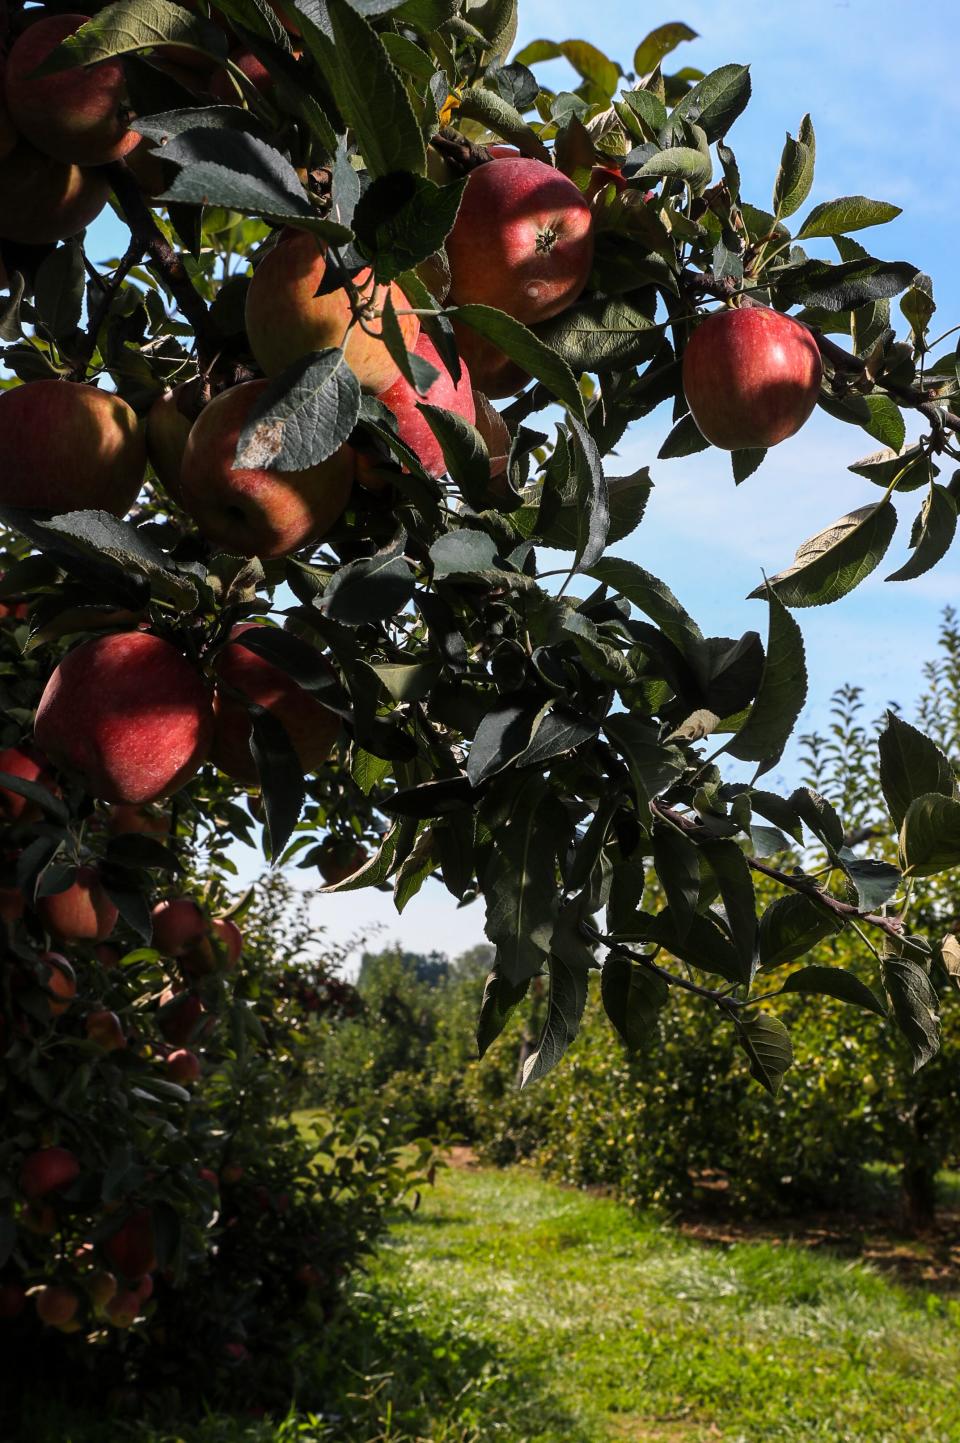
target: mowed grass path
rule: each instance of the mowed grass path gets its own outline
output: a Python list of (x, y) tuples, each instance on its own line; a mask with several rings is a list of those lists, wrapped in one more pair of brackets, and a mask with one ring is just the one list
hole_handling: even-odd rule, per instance
[(887, 1277), (836, 1256), (762, 1241), (717, 1248), (683, 1238), (667, 1225), (640, 1219), (612, 1201), (551, 1185), (522, 1170), (483, 1170), (442, 1171), (418, 1213), (397, 1222), (368, 1280), (371, 1310), (381, 1318), (377, 1344), (368, 1361), (381, 1367), (377, 1406), (383, 1439), (452, 1443), (502, 1439), (515, 1443), (802, 1443), (960, 1443), (960, 1292), (952, 1297), (898, 1286)]

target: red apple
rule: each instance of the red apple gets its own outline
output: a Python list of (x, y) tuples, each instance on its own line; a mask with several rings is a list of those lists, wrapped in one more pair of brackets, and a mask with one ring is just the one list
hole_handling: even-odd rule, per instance
[(206, 406), (190, 431), (181, 472), (181, 500), (209, 544), (235, 554), (265, 558), (280, 557), (326, 535), (346, 507), (354, 475), (354, 451), (343, 444), (327, 460), (304, 470), (284, 472), (267, 468), (233, 468), (238, 439), (251, 410), (267, 388), (268, 381), (250, 381), (223, 392)]
[(88, 385), (56, 380), (35, 380), (0, 393), (0, 505), (61, 512), (99, 508), (121, 517), (134, 502), (142, 484), (146, 461), (145, 445), (136, 414), (120, 397)]
[(243, 1178), (245, 1171), (244, 1166), (235, 1163), (227, 1164), (222, 1170), (222, 1181), (228, 1185), (235, 1185)]
[(103, 888), (98, 870), (90, 866), (83, 866), (77, 869), (74, 882), (66, 890), (40, 898), (36, 904), (36, 910), (46, 930), (61, 941), (103, 941), (112, 933), (118, 918), (118, 910)]
[(169, 815), (148, 806), (128, 804), (115, 804), (109, 808), (108, 819), (108, 828), (113, 835), (129, 834), (133, 833), (157, 836), (164, 836), (170, 833), (171, 821)]
[(510, 359), (504, 352), (466, 325), (453, 320), (453, 329), (461, 359), (468, 368), (473, 386), (491, 399), (501, 399), (515, 395), (526, 387), (531, 378), (521, 367)]
[(206, 939), (210, 926), (207, 916), (192, 897), (182, 897), (159, 903), (152, 911), (152, 945), (167, 957), (178, 958)]
[(157, 1268), (156, 1246), (152, 1214), (147, 1207), (136, 1209), (127, 1219), (104, 1243), (104, 1252), (118, 1273), (126, 1280), (137, 1280)]
[(619, 170), (615, 168), (597, 165), (592, 168), (588, 182), (583, 192), (585, 200), (592, 204), (613, 184), (618, 194), (624, 192), (628, 187), (628, 183)]
[(593, 259), (593, 226), (591, 209), (574, 182), (542, 161), (520, 157), (483, 164), (470, 172), (458, 216), (446, 244), (451, 273), (450, 302), (454, 304), (480, 303), (493, 306), (526, 323), (535, 323), (553, 317), (574, 303), (586, 285)]
[(94, 949), (94, 954), (104, 969), (110, 970), (118, 966), (122, 955), (120, 949), (112, 944), (105, 943), (97, 945)]
[(36, 1294), (34, 1300), (38, 1317), (46, 1325), (61, 1328), (73, 1321), (78, 1310), (80, 1300), (77, 1294), (70, 1288), (58, 1285), (47, 1285)]
[(171, 1043), (182, 1046), (194, 1038), (205, 1012), (202, 1002), (194, 993), (185, 992), (175, 995), (171, 993), (168, 999), (162, 1002), (157, 1015), (159, 1029), (164, 1038)]
[(138, 804), (169, 796), (194, 776), (208, 753), (213, 727), (213, 713), (208, 687), (199, 670), (171, 643), (155, 635), (138, 631), (96, 637), (75, 648), (62, 660), (47, 683), (36, 716), (35, 735), (47, 754), (63, 768), (80, 773), (91, 795), (107, 801)]
[(139, 1282), (135, 1290), (141, 1305), (152, 1297), (154, 1290), (154, 1281), (151, 1275), (147, 1273)]
[(133, 1325), (141, 1310), (141, 1301), (137, 1290), (125, 1289), (116, 1293), (107, 1304), (104, 1310), (107, 1318), (112, 1325), (118, 1328), (125, 1329)]
[(182, 1086), (187, 1086), (199, 1080), (202, 1072), (200, 1061), (196, 1054), (186, 1049), (180, 1049), (171, 1053), (167, 1056), (165, 1065), (167, 1077), (172, 1081)]
[(365, 847), (350, 839), (340, 839), (328, 838), (321, 848), (321, 853), (317, 866), (327, 885), (333, 885), (343, 881), (357, 871), (367, 861), (367, 853)]
[(220, 1185), (219, 1177), (214, 1170), (207, 1168), (202, 1168), (198, 1170), (198, 1178), (206, 1183), (215, 1191), (219, 1191)]
[(63, 162), (95, 167), (119, 159), (139, 143), (139, 136), (129, 129), (123, 68), (117, 59), (82, 67), (76, 67), (41, 76), (34, 73), (64, 39), (79, 29), (89, 17), (77, 14), (43, 15), (23, 31), (10, 50), (5, 77), (7, 106), (15, 126), (38, 150)]
[(20, 1185), (23, 1195), (30, 1200), (36, 1200), (69, 1186), (80, 1174), (80, 1163), (75, 1154), (68, 1149), (58, 1146), (51, 1146), (32, 1153), (24, 1160), (20, 1175)]
[[(398, 312), (410, 308), (398, 285), (372, 287), (371, 271), (362, 271), (354, 277), (354, 285), (370, 295), (366, 319), (371, 335), (352, 322), (350, 300), (345, 289), (332, 289), (318, 295), (327, 268), (323, 246), (306, 231), (285, 230), (273, 248), (263, 256), (256, 268), (246, 299), (246, 327), (251, 349), (262, 370), (269, 376), (277, 375), (302, 356), (330, 347), (343, 347), (347, 361), (365, 391), (378, 395), (395, 381), (399, 371), (380, 338), (380, 316), (388, 291)], [(397, 317), (407, 349), (413, 349), (419, 333), (419, 318), (408, 314)]]
[[(111, 190), (103, 171), (63, 163), (41, 153), (23, 141), (0, 164), (0, 192), (5, 200), (0, 210), (0, 238), (28, 245), (46, 245), (72, 236), (90, 224), (106, 206)], [(72, 457), (75, 465), (80, 455), (78, 450)]]
[[(423, 397), (401, 375), (378, 398), (391, 410), (397, 419), (399, 436), (418, 456), (423, 467), (432, 476), (441, 476), (447, 470), (442, 448), (418, 406), (422, 402), (454, 412), (472, 424), (475, 419), (475, 409), (468, 367), (462, 364), (460, 382), (455, 386), (449, 372), (426, 332), (421, 332), (414, 352), (439, 370), (439, 375)], [(365, 484), (369, 484), (363, 472), (370, 463), (361, 457), (358, 461), (358, 479)]]
[[(215, 702), (216, 726), (211, 756), (216, 766), (234, 779), (249, 785), (257, 783), (257, 772), (250, 749), (251, 721), (247, 708), (230, 694), (233, 690), (264, 708), (283, 725), (295, 749), (302, 768), (307, 773), (315, 772), (328, 758), (340, 730), (340, 719), (300, 686), (286, 671), (272, 664), (236, 639), (253, 629), (256, 623), (244, 623), (233, 628), (231, 638), (216, 658), (215, 670), (219, 683)], [(318, 652), (318, 663), (324, 664)]]
[(50, 952), (41, 955), (39, 961), (45, 973), (44, 982), (50, 996), (48, 1005), (51, 1016), (58, 1017), (67, 1011), (77, 992), (77, 986), (75, 974), (67, 959), (56, 953)]
[(720, 449), (768, 448), (795, 434), (809, 418), (818, 398), (822, 372), (820, 353), (811, 332), (791, 318), (769, 308), (753, 306), (714, 312), (698, 325), (685, 348), (682, 371), (684, 391), (693, 418), (704, 437)]
[[(269, 70), (251, 51), (236, 48), (230, 55), (230, 59), (234, 66), (238, 67), (255, 91), (265, 95), (273, 89), (274, 79)], [(210, 95), (222, 103), (237, 105), (248, 96), (248, 88), (242, 85), (238, 88), (226, 67), (222, 67), (214, 73), (209, 86)]]
[(236, 966), (242, 952), (243, 940), (243, 935), (240, 929), (232, 919), (226, 918), (214, 918), (211, 923), (211, 927), (214, 937), (225, 955), (226, 960), (225, 965), (227, 971), (232, 971)]
[(105, 1051), (123, 1050), (127, 1045), (127, 1040), (119, 1017), (112, 1011), (101, 1009), (88, 1014), (85, 1020), (85, 1029), (88, 1039)]
[[(7, 748), (0, 751), (0, 773), (6, 773), (22, 780), (41, 784), (51, 789), (52, 781), (44, 759), (19, 748)], [(42, 814), (42, 809), (22, 795), (0, 786), (0, 821), (9, 823), (17, 821), (34, 821)]]

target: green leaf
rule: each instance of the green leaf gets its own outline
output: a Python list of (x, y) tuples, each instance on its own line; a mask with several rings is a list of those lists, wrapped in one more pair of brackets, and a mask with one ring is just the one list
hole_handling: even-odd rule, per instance
[(525, 750), (530, 740), (534, 714), (529, 705), (514, 704), (499, 707), (488, 712), (481, 721), (471, 745), (467, 766), (467, 776), (471, 785), (476, 788), (503, 769)]
[(266, 818), (265, 839), (269, 838), (269, 853), (274, 862), (279, 859), (299, 818), (305, 795), (303, 775), (296, 750), (286, 730), (273, 714), (260, 706), (251, 706), (251, 748), (261, 787)]
[(672, 22), (660, 26), (651, 31), (634, 51), (633, 68), (637, 75), (642, 76), (656, 69), (663, 59), (684, 41), (690, 41), (698, 38), (698, 34), (683, 22)]
[(695, 194), (700, 192), (711, 182), (713, 169), (710, 157), (697, 150), (685, 147), (673, 147), (653, 156), (635, 172), (636, 178), (679, 178), (689, 185)]
[(906, 262), (882, 262), (868, 257), (837, 265), (822, 260), (812, 260), (775, 272), (772, 280), (779, 300), (834, 312), (850, 310), (897, 295), (911, 283), (916, 273), (915, 267)]
[(671, 911), (668, 907), (655, 916), (637, 913), (637, 922), (643, 940), (658, 943), (681, 961), (707, 972), (718, 975), (731, 982), (744, 983), (750, 981), (750, 970), (744, 967), (727, 934), (712, 916), (696, 913), (684, 934), (679, 931)]
[(771, 1095), (776, 1095), (781, 1085), (783, 1076), (793, 1062), (793, 1051), (788, 1031), (780, 1019), (760, 1011), (738, 1025), (738, 1039), (746, 1052), (750, 1065), (750, 1073)]
[(83, 250), (77, 241), (68, 241), (46, 256), (38, 268), (34, 284), (34, 297), (39, 319), (46, 334), (54, 340), (69, 341), (75, 334), (81, 320), (84, 296), (85, 274)]
[(550, 981), (546, 1017), (535, 1050), (524, 1062), (521, 1088), (545, 1076), (558, 1063), (577, 1034), (586, 1002), (588, 973), (584, 969), (570, 966), (554, 953), (548, 960)]
[(682, 940), (689, 931), (698, 902), (700, 891), (700, 849), (685, 835), (673, 827), (665, 824), (655, 826), (652, 839), (653, 862), (656, 873), (664, 892), (676, 930), (676, 935)]
[(776, 595), (768, 594), (770, 610), (768, 642), (759, 689), (744, 723), (725, 748), (730, 755), (741, 760), (762, 761), (780, 756), (802, 710), (807, 694), (807, 677), (803, 639), (800, 629)]
[[(771, 578), (767, 585), (786, 606), (797, 608), (830, 604), (846, 595), (876, 569), (890, 545), (897, 523), (896, 511), (886, 499), (851, 512), (803, 543), (797, 552), (792, 566)], [(760, 587), (750, 594), (751, 599), (763, 597), (767, 587)]]
[(517, 805), (510, 821), (499, 830), (480, 884), (486, 903), (485, 934), (497, 949), (496, 965), (501, 975), (514, 986), (539, 973), (546, 960), (559, 909), (555, 855), (557, 828), (553, 804), (548, 800), (531, 801), (528, 793), (525, 802)]
[(159, 45), (173, 42), (191, 47), (209, 57), (211, 61), (224, 61), (227, 55), (227, 39), (220, 27), (183, 7), (164, 0), (121, 0), (105, 7), (61, 43), (35, 71), (38, 77), (79, 66), (88, 66), (115, 56), (151, 49)]
[(515, 985), (508, 983), (495, 968), (487, 975), (477, 1026), (476, 1036), (478, 1057), (482, 1058), (490, 1046), (501, 1033), (515, 1007), (523, 1000), (529, 989), (529, 977)]
[(587, 571), (602, 557), (607, 543), (609, 523), (609, 506), (606, 480), (598, 447), (586, 427), (575, 415), (570, 415), (576, 483), (575, 502), (578, 517), (576, 550), (574, 560), (574, 570)]
[(148, 578), (151, 594), (171, 602), (179, 611), (192, 612), (198, 604), (197, 588), (188, 576), (177, 574), (170, 558), (147, 540), (134, 526), (105, 511), (82, 511), (68, 512), (47, 520), (25, 517), (8, 510), (12, 523), (39, 547), (92, 561), (109, 561), (125, 572)]
[(284, 472), (301, 471), (325, 461), (344, 443), (356, 424), (360, 410), (360, 387), (353, 370), (347, 365), (341, 349), (329, 349), (302, 357), (270, 383), (253, 407), (239, 435), (234, 466), (241, 468), (269, 468)]
[(751, 475), (755, 473), (763, 462), (767, 454), (766, 448), (743, 448), (730, 452), (731, 463), (735, 484), (739, 485)]
[(700, 126), (710, 143), (722, 138), (745, 108), (750, 99), (751, 89), (749, 67), (737, 64), (727, 64), (710, 73), (687, 93), (675, 108), (674, 116)]
[[(607, 478), (609, 517), (608, 545), (622, 540), (633, 532), (642, 519), (653, 484), (649, 476), (649, 469), (645, 467), (630, 476)], [(564, 505), (545, 528), (537, 533), (548, 546), (564, 549), (575, 549), (579, 540), (579, 521), (575, 507)], [(514, 519), (525, 515), (525, 507), (514, 513)]]
[(676, 459), (699, 453), (708, 449), (710, 444), (703, 435), (690, 413), (687, 413), (678, 420), (663, 443), (658, 453), (658, 459)]
[(885, 728), (878, 738), (880, 786), (894, 825), (899, 830), (912, 801), (927, 794), (938, 793), (948, 797), (953, 797), (955, 783), (953, 770), (949, 761), (934, 741), (898, 716), (894, 711), (888, 709)]
[(810, 787), (799, 787), (790, 795), (789, 804), (812, 832), (832, 851), (838, 852), (843, 845), (844, 839), (844, 828), (839, 816), (831, 804), (821, 795)]
[(459, 109), (463, 117), (477, 122), (503, 140), (516, 146), (525, 157), (541, 160), (545, 163), (552, 163), (550, 153), (540, 138), (515, 107), (496, 92), (483, 87), (467, 87), (462, 93)]
[[(321, 221), (307, 197), (296, 171), (284, 155), (252, 134), (240, 130), (206, 128), (183, 132), (168, 142), (163, 151), (164, 160), (182, 167), (161, 199), (166, 203), (221, 206), (247, 214), (271, 216), (305, 223), (309, 221), (329, 233), (333, 224)], [(342, 227), (333, 226), (331, 239), (350, 235)]]
[(773, 208), (776, 219), (781, 220), (795, 213), (808, 197), (813, 182), (815, 162), (815, 141), (813, 127), (808, 113), (801, 122), (797, 140), (787, 135), (773, 192)]
[(750, 868), (744, 853), (735, 841), (719, 840), (703, 844), (702, 849), (718, 883), (730, 934), (745, 975), (751, 975), (756, 961), (757, 938), (756, 900)]
[(604, 961), (601, 976), (601, 997), (606, 1014), (627, 1047), (633, 1050), (639, 1049), (651, 1041), (655, 1034), (660, 1013), (669, 996), (669, 986), (663, 978), (624, 955), (613, 950)]
[(322, 71), (344, 119), (354, 133), (369, 172), (374, 178), (405, 170), (423, 176), (426, 166), (426, 154), (421, 130), (401, 76), (392, 63), (376, 30), (345, 0), (324, 0), (329, 26), (329, 36), (306, 16), (301, 27), (305, 44)]
[(469, 504), (481, 510), (490, 485), (490, 460), (486, 443), (478, 430), (463, 417), (451, 411), (426, 403), (417, 403), (417, 408), (423, 415), (441, 447), (447, 470)]
[(938, 1010), (936, 994), (923, 967), (896, 952), (897, 943), (891, 942), (890, 947), (885, 947), (881, 970), (884, 985), (893, 1013), (912, 1053), (912, 1071), (916, 1072), (936, 1055), (940, 1045)]
[(918, 489), (929, 484), (937, 473), (929, 457), (917, 443), (900, 451), (888, 448), (864, 457), (848, 466), (848, 470), (885, 489), (897, 478), (897, 492), (902, 493)]
[(609, 99), (614, 94), (622, 73), (620, 67), (589, 42), (575, 39), (558, 42), (540, 39), (529, 43), (515, 57), (516, 63), (528, 65), (551, 59), (566, 58), (582, 78), (592, 83), (598, 93)]
[(435, 580), (443, 580), (453, 577), (462, 576), (483, 578), (503, 573), (503, 564), (498, 556), (496, 543), (487, 532), (464, 528), (457, 531), (448, 532), (433, 543), (430, 549), (430, 558), (433, 564)]
[(625, 757), (634, 785), (640, 824), (645, 825), (650, 802), (682, 774), (685, 768), (684, 754), (676, 747), (659, 743), (656, 732), (642, 716), (635, 714), (617, 713), (607, 717), (603, 724), (603, 730), (613, 745)]
[(904, 565), (885, 579), (889, 581), (904, 581), (916, 579), (934, 567), (948, 551), (954, 539), (957, 526), (957, 505), (951, 493), (942, 485), (931, 483), (930, 491), (917, 518), (915, 526), (915, 538), (910, 538), (914, 548), (910, 557)]
[(407, 537), (401, 532), (391, 543), (371, 557), (359, 559), (340, 568), (331, 579), (316, 606), (330, 619), (352, 626), (391, 618), (403, 610), (414, 594), (416, 576), (403, 554)]
[(683, 653), (691, 652), (704, 639), (699, 628), (662, 581), (635, 563), (615, 557), (605, 557), (588, 570), (587, 574), (624, 597), (652, 620)]
[(802, 894), (794, 892), (777, 898), (767, 906), (760, 918), (758, 941), (760, 963), (763, 968), (778, 967), (802, 957), (823, 940), (841, 930), (841, 924), (838, 918)]
[(504, 313), (486, 305), (470, 304), (460, 306), (450, 312), (458, 322), (466, 325), (504, 352), (507, 356), (540, 382), (578, 418), (585, 419), (583, 399), (571, 368), (527, 327)]
[(797, 234), (796, 240), (843, 235), (853, 231), (889, 222), (901, 214), (901, 208), (885, 202), (871, 200), (862, 196), (851, 196), (823, 203), (815, 207), (802, 224)]
[(621, 370), (653, 358), (662, 343), (662, 331), (655, 325), (651, 314), (653, 299), (647, 292), (638, 292), (633, 295), (590, 296), (556, 317), (537, 326), (536, 334), (576, 372), (587, 370), (600, 373), (611, 370)]
[(466, 183), (466, 178), (441, 186), (424, 177), (406, 172), (397, 172), (375, 179), (361, 197), (353, 213), (352, 226), (358, 243), (372, 262), (377, 281), (383, 283), (393, 280), (422, 262), (439, 250), (453, 227)]
[(823, 995), (856, 1005), (885, 1017), (888, 1010), (874, 992), (852, 973), (842, 968), (819, 965), (810, 965), (790, 974), (783, 985), (782, 992)]
[(901, 865), (905, 877), (929, 877), (960, 864), (960, 802), (938, 792), (919, 796), (910, 802), (901, 827), (899, 848)]
[(856, 857), (844, 847), (837, 853), (844, 871), (856, 887), (859, 909), (863, 912), (873, 912), (888, 902), (898, 891), (901, 881), (901, 874), (898, 868), (892, 864), (878, 859)]

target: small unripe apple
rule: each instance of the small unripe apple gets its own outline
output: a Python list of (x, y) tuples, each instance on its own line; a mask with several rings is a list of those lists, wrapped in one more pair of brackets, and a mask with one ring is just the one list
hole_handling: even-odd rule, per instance
[(30, 1200), (36, 1200), (62, 1190), (78, 1178), (80, 1174), (80, 1162), (71, 1150), (58, 1146), (51, 1146), (32, 1153), (24, 1160), (20, 1175), (20, 1185), (23, 1195)]
[(58, 1017), (67, 1011), (77, 992), (76, 978), (73, 969), (65, 957), (57, 953), (49, 952), (41, 955), (39, 960), (43, 973), (43, 982), (49, 994), (48, 1006), (51, 1016)]
[(210, 924), (205, 913), (193, 897), (181, 897), (161, 902), (154, 907), (152, 915), (152, 945), (166, 957), (178, 958), (201, 942), (207, 937)]
[(770, 448), (797, 432), (809, 418), (819, 396), (822, 368), (819, 350), (809, 330), (788, 316), (766, 307), (751, 306), (714, 312), (699, 324), (685, 347), (682, 371), (684, 392), (693, 418), (704, 437), (720, 449)]
[(95, 167), (119, 159), (139, 143), (139, 136), (129, 129), (123, 66), (116, 59), (39, 76), (35, 72), (64, 39), (79, 29), (90, 18), (80, 14), (44, 15), (23, 31), (10, 50), (5, 75), (6, 102), (15, 126), (39, 150), (63, 162)]
[(0, 393), (0, 505), (61, 512), (83, 509), (102, 509), (120, 517), (129, 510), (142, 485), (146, 462), (145, 442), (136, 414), (120, 397), (89, 385), (57, 380), (35, 380)]
[(110, 193), (109, 183), (102, 171), (64, 163), (43, 154), (22, 140), (13, 152), (0, 162), (0, 191), (5, 199), (0, 211), (0, 238), (32, 246), (49, 244), (66, 239), (88, 226), (106, 206)]
[(99, 872), (92, 866), (83, 866), (77, 869), (74, 882), (64, 891), (40, 898), (36, 904), (36, 911), (46, 930), (60, 941), (103, 941), (112, 933), (118, 919), (118, 909), (108, 896), (102, 885)]
[(114, 1274), (106, 1270), (98, 1269), (85, 1280), (85, 1287), (93, 1305), (97, 1308), (102, 1309), (106, 1307), (116, 1295), (118, 1290), (118, 1282)]
[[(268, 661), (240, 642), (240, 638), (254, 629), (255, 623), (243, 623), (233, 628), (228, 642), (215, 659), (215, 671), (219, 681), (215, 704), (216, 722), (211, 758), (219, 769), (236, 780), (251, 785), (257, 782), (257, 772), (250, 749), (251, 720), (247, 707), (230, 693), (237, 692), (268, 711), (284, 727), (305, 773), (314, 772), (327, 760), (341, 728), (341, 719), (305, 690), (284, 670)], [(318, 666), (328, 665), (317, 652)]]
[(63, 768), (80, 773), (91, 795), (106, 801), (138, 804), (169, 796), (195, 775), (207, 754), (214, 726), (210, 691), (200, 671), (172, 643), (152, 634), (138, 631), (101, 636), (82, 643), (63, 658), (47, 683), (36, 714), (35, 735), (49, 756)]
[[(391, 385), (399, 371), (381, 339), (381, 314), (388, 292), (397, 311), (409, 311), (409, 304), (396, 283), (372, 287), (371, 271), (360, 271), (353, 279), (353, 285), (369, 297), (365, 319), (367, 330), (354, 323), (348, 294), (342, 287), (319, 292), (327, 270), (325, 250), (309, 232), (286, 230), (257, 266), (246, 297), (246, 328), (253, 355), (267, 376), (277, 375), (299, 358), (317, 350), (343, 346), (347, 362), (365, 391), (377, 395)], [(402, 314), (396, 317), (407, 349), (413, 349), (421, 326), (417, 316)]]
[(77, 1294), (70, 1288), (58, 1285), (46, 1285), (35, 1297), (35, 1305), (38, 1317), (45, 1325), (62, 1328), (72, 1322), (78, 1310), (80, 1300)]
[(592, 210), (577, 187), (567, 176), (538, 160), (518, 156), (481, 165), (470, 172), (458, 215), (446, 244), (451, 274), (450, 302), (454, 304), (482, 303), (499, 309), (525, 323), (535, 323), (557, 315), (575, 302), (586, 284), (594, 255)]
[(88, 1014), (85, 1020), (85, 1029), (88, 1039), (105, 1051), (123, 1050), (128, 1045), (119, 1017), (112, 1011), (101, 1009)]
[[(460, 382), (456, 385), (426, 332), (421, 332), (414, 353), (438, 369), (438, 377), (422, 397), (401, 374), (378, 398), (392, 411), (397, 420), (398, 436), (415, 452), (427, 473), (438, 478), (447, 470), (441, 445), (417, 405), (424, 403), (454, 412), (472, 424), (476, 417), (469, 369), (462, 363)], [(358, 456), (358, 480), (363, 484), (370, 484), (364, 474), (366, 459)]]
[(196, 1082), (200, 1079), (202, 1071), (199, 1059), (194, 1052), (185, 1049), (180, 1049), (169, 1054), (165, 1064), (167, 1077), (172, 1081), (182, 1086), (187, 1086)]
[(119, 1274), (126, 1280), (139, 1280), (147, 1273), (155, 1271), (157, 1266), (156, 1246), (152, 1214), (149, 1208), (138, 1208), (103, 1245), (104, 1252)]
[(342, 514), (350, 494), (354, 473), (354, 452), (345, 443), (323, 462), (300, 471), (282, 471), (266, 467), (234, 468), (238, 439), (252, 409), (269, 385), (267, 381), (248, 381), (223, 392), (206, 406), (190, 431), (181, 472), (181, 501), (208, 542), (231, 553), (267, 559), (282, 556), (324, 536)]

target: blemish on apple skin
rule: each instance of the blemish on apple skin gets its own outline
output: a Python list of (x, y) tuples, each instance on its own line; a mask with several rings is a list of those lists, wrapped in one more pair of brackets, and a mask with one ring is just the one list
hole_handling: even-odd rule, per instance
[(284, 427), (281, 421), (262, 421), (256, 426), (243, 450), (242, 467), (251, 469), (269, 466), (281, 452), (284, 438)]
[(535, 300), (540, 296), (541, 288), (537, 283), (529, 283), (525, 288), (528, 297)]

